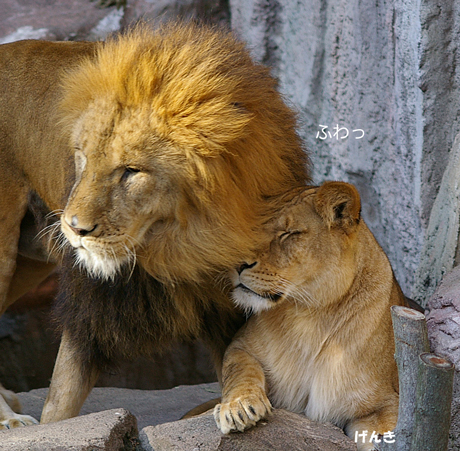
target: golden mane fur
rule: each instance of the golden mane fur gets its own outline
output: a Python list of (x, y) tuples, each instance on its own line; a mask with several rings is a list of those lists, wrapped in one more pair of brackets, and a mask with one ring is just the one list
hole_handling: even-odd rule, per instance
[[(274, 197), (308, 181), (308, 162), (295, 128), (295, 114), (285, 105), (267, 68), (252, 61), (244, 45), (229, 32), (213, 27), (178, 23), (163, 25), (153, 32), (144, 24), (105, 42), (64, 42), (22, 41), (0, 46), (0, 207), (5, 214), (0, 218), (0, 312), (25, 291), (38, 283), (54, 268), (60, 249), (69, 250), (61, 263), (62, 285), (59, 300), (63, 337), (43, 421), (48, 422), (76, 415), (104, 363), (117, 355), (128, 356), (163, 347), (172, 341), (205, 335), (215, 353), (218, 372), (224, 348), (242, 319), (216, 281), (218, 275), (247, 257), (259, 241), (259, 230)], [(35, 224), (41, 236), (51, 237), (49, 262), (37, 262), (29, 245), (19, 247), (22, 220), (35, 199), (37, 219), (52, 211), (55, 225)], [(13, 417), (0, 395), (0, 416)]]
[(395, 429), (398, 411), (398, 375), (394, 355), (394, 341), (390, 309), (391, 305), (405, 305), (405, 299), (393, 275), (389, 261), (360, 216), (360, 197), (353, 185), (339, 182), (326, 182), (320, 187), (294, 191), (290, 198), (266, 225), (267, 242), (251, 261), (232, 271), (235, 303), (255, 313), (226, 351), (224, 358), (222, 404), (215, 407), (215, 418), (224, 433), (234, 430), (243, 430), (252, 426), (271, 411), (271, 405), (304, 414), (312, 420), (332, 422), (343, 428), (352, 439), (358, 438), (355, 434), (367, 433), (365, 443), (358, 439), (358, 450), (365, 451), (375, 449), (369, 440), (372, 433), (383, 434)]

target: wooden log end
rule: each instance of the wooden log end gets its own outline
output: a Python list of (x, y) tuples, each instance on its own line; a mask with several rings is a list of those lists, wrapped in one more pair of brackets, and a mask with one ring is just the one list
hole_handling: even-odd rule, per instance
[(432, 353), (422, 353), (421, 355), (420, 353), (420, 358), (423, 362), (425, 364), (431, 367), (440, 369), (448, 371), (454, 369), (454, 367), (453, 363), (448, 360), (437, 355)]
[(419, 321), (425, 320), (425, 316), (423, 313), (413, 309), (407, 307), (395, 305), (391, 307), (391, 309), (393, 314), (402, 317), (412, 320)]

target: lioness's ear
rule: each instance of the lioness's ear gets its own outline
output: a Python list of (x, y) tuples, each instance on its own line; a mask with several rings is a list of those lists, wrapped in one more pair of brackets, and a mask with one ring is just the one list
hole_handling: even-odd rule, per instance
[(359, 194), (356, 188), (350, 184), (342, 182), (326, 182), (318, 188), (315, 200), (315, 209), (329, 227), (341, 227), (345, 229), (351, 228), (358, 224), (360, 220), (361, 203)]

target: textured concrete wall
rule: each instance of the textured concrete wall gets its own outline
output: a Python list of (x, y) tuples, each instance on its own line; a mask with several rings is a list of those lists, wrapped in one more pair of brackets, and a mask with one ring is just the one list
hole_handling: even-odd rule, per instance
[[(449, 151), (458, 129), (459, 94), (456, 61), (459, 55), (458, 45), (459, 6), (449, 0), (438, 2), (433, 6), (429, 0), (333, 0), (230, 0), (232, 26), (250, 46), (255, 57), (272, 66), (274, 74), (279, 77), (281, 90), (299, 111), (301, 123), (300, 132), (311, 152), (316, 183), (329, 179), (345, 180), (356, 184), (364, 201), (363, 215), (389, 257), (404, 291), (424, 300), (434, 287), (429, 286), (428, 294), (423, 283), (418, 284), (418, 291), (412, 292), (416, 282), (416, 271), (422, 259), (423, 242), (431, 211), (447, 162)], [(349, 136), (343, 140), (344, 131), (334, 138), (334, 129), (337, 125), (349, 129)], [(333, 136), (322, 140), (321, 125), (327, 125)], [(366, 135), (358, 140), (360, 135), (354, 129), (362, 129)]]

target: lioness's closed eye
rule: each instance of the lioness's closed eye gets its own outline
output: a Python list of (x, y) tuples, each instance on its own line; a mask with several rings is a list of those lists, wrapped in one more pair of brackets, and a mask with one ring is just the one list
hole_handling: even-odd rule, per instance
[[(363, 430), (380, 434), (393, 430), (396, 425), (399, 401), (397, 368), (393, 357), (394, 345), (390, 305), (405, 305), (404, 297), (395, 279), (388, 259), (360, 216), (360, 197), (353, 185), (340, 182), (327, 182), (318, 188), (307, 188), (292, 194), (290, 199), (267, 224), (266, 231), (271, 237), (270, 242), (259, 252), (254, 261), (243, 264), (232, 273), (233, 297), (237, 304), (255, 313), (229, 347), (224, 357), (222, 403), (216, 406), (214, 413), (218, 425), (224, 433), (249, 428), (271, 411), (271, 405), (303, 414), (313, 420), (334, 422), (352, 438)], [(357, 443), (360, 451), (373, 449), (373, 444)]]

